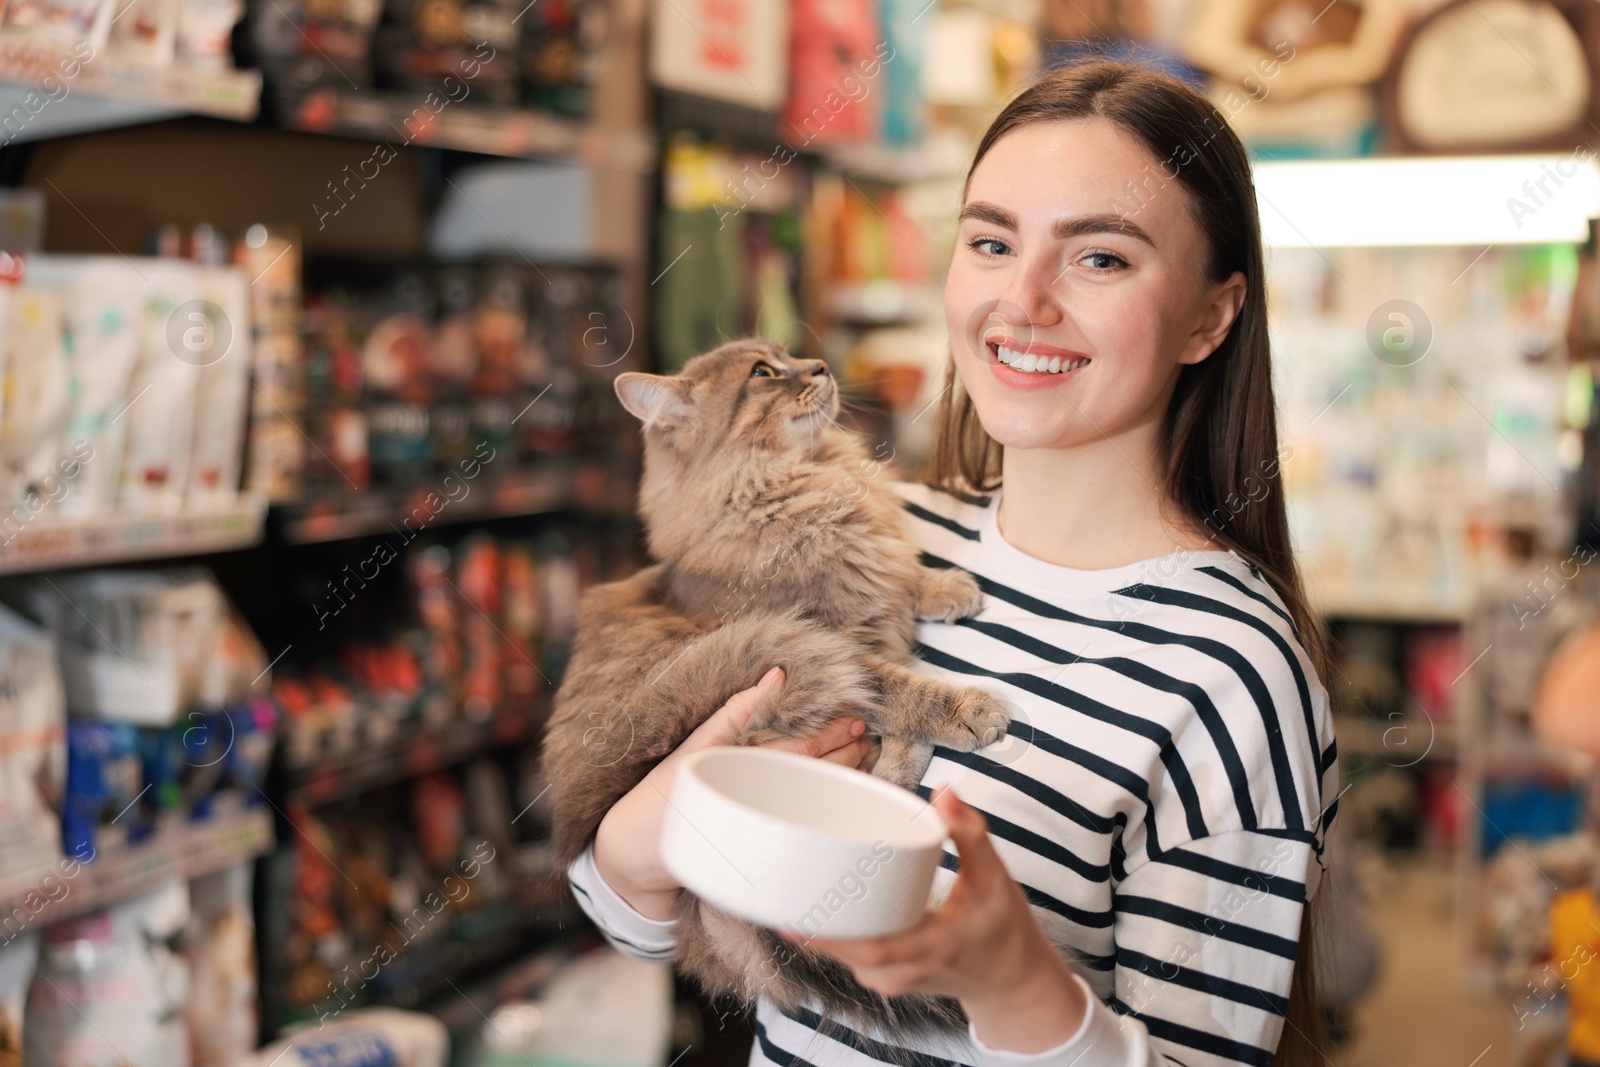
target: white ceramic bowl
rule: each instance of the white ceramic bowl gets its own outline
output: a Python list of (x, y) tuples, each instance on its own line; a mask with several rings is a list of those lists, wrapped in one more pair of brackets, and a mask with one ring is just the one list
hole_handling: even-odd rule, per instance
[(874, 776), (819, 759), (759, 748), (720, 746), (694, 753), (683, 762), (673, 787), (661, 843), (663, 862), (682, 885), (713, 905), (763, 926), (826, 937), (857, 938), (898, 932), (915, 924), (926, 911), (947, 828), (936, 810), (918, 796)]

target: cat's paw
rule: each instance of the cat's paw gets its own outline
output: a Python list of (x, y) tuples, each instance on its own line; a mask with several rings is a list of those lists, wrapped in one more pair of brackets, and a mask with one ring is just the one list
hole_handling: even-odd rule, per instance
[(978, 614), (982, 606), (983, 595), (976, 579), (968, 572), (952, 569), (931, 569), (924, 573), (917, 595), (916, 614), (923, 619), (941, 622), (951, 622)]
[(967, 687), (956, 691), (950, 699), (950, 718), (938, 742), (958, 751), (970, 751), (998, 742), (1005, 736), (1010, 724), (1010, 716), (997, 698), (981, 688)]

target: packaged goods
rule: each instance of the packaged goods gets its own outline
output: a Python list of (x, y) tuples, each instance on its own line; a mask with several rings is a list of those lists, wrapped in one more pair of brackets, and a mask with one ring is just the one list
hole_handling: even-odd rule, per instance
[(75, 490), (76, 477), (81, 471), (80, 462), (94, 457), (88, 441), (80, 443), (78, 453), (68, 453), (64, 430), (69, 409), (71, 369), (65, 344), (63, 295), (56, 289), (24, 285), (17, 288), (3, 287), (5, 314), (3, 388), (0, 398), (0, 498), (6, 506), (3, 535), (7, 541), (31, 521), (38, 510), (26, 503), (30, 489), (52, 504)]
[(189, 964), (176, 946), (189, 920), (187, 884), (175, 879), (153, 891), (112, 906), (106, 911), (52, 925), (44, 934), (39, 962), (28, 994), (24, 1062), (59, 1067), (188, 1067), (190, 1060), (184, 1010), (189, 990)]
[(7, 936), (0, 944), (0, 1067), (20, 1067), (23, 1053), (24, 1009), (28, 989), (38, 957), (38, 935), (36, 931), (28, 931)]
[(200, 302), (201, 288), (197, 269), (186, 263), (159, 261), (140, 268), (147, 280), (143, 292), (139, 353), (127, 388), (128, 406), (121, 420), (126, 426), (119, 510), (132, 514), (175, 514), (183, 507), (195, 422), (195, 402), (201, 362), (210, 362), (217, 332), (222, 326)]
[(107, 514), (114, 508), (123, 468), (123, 445), (127, 434), (130, 397), (128, 386), (139, 351), (143, 313), (144, 284), (131, 266), (117, 259), (94, 258), (68, 263), (65, 257), (54, 257), (49, 267), (35, 259), (29, 266), (30, 278), (46, 284), (49, 276), (65, 282), (67, 322), (70, 339), (70, 395), (63, 453), (87, 449), (94, 459), (85, 464), (72, 492), (65, 496), (56, 509), (61, 516), (86, 517)]
[(194, 431), (185, 507), (194, 511), (224, 508), (235, 502), (241, 475), (251, 367), (251, 343), (252, 331), (249, 284), (242, 270), (207, 268), (200, 271), (201, 307), (192, 310), (180, 328), (201, 332), (205, 346), (198, 358)]
[(351, 1011), (321, 1026), (311, 1026), (263, 1048), (247, 1058), (237, 1061), (237, 1067), (270, 1067), (292, 1050), (298, 1063), (337, 1064), (341, 1067), (445, 1067), (449, 1051), (449, 1034), (441, 1022), (424, 1014), (377, 1008)]
[(0, 900), (34, 889), (55, 868), (62, 855), (58, 813), (65, 776), (65, 705), (53, 637), (7, 609), (0, 608), (0, 857)]
[(100, 719), (161, 725), (173, 723), (203, 695), (205, 679), (217, 652), (218, 633), (223, 621), (224, 600), (214, 581), (204, 571), (95, 571), (62, 575), (28, 588), (29, 609), (57, 635), (69, 711)]
[(136, 66), (158, 68), (170, 66), (175, 58), (178, 20), (178, 0), (112, 0), (117, 10), (108, 29), (107, 52), (121, 62)]
[(191, 915), (185, 949), (191, 970), (191, 992), (187, 1006), (193, 1067), (230, 1067), (249, 1058), (257, 1044), (255, 936), (251, 904), (251, 864), (243, 863), (190, 881)]

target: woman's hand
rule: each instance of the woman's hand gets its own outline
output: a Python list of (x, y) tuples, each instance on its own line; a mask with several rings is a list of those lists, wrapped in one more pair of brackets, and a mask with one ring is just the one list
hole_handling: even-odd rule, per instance
[[(754, 687), (737, 693), (709, 717), (611, 808), (598, 828), (594, 845), (595, 862), (604, 880), (638, 911), (653, 919), (671, 919), (680, 887), (661, 861), (659, 845), (672, 786), (679, 767), (687, 756), (700, 749), (729, 744), (760, 703), (784, 684), (783, 670), (774, 666)], [(866, 725), (859, 719), (841, 716), (812, 734), (768, 742), (758, 747), (789, 751), (858, 768), (870, 745), (861, 736)]]
[(960, 858), (960, 869), (946, 901), (909, 930), (897, 934), (864, 939), (834, 939), (784, 932), (780, 936), (833, 956), (848, 965), (862, 986), (888, 996), (916, 992), (958, 997), (981, 1040), (992, 1048), (1023, 1052), (1043, 1051), (1061, 1044), (1076, 1033), (1089, 1006), (1081, 988), (1035, 919), (1023, 891), (1010, 876), (991, 843), (983, 815), (962, 803), (951, 788), (946, 786), (933, 795), (933, 804), (948, 827)]

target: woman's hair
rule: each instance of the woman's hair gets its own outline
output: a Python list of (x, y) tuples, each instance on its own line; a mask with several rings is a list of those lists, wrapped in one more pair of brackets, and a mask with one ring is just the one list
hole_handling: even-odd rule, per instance
[[(1133, 214), (1151, 197), (1171, 194), (1166, 187), (1179, 186), (1208, 246), (1207, 278), (1219, 284), (1239, 270), (1248, 284), (1243, 304), (1225, 340), (1207, 359), (1181, 368), (1163, 426), (1166, 497), (1190, 520), (1202, 524), (1210, 537), (1254, 565), (1283, 601), (1318, 675), (1326, 678), (1327, 652), (1320, 625), (1309, 607), (1292, 554), (1281, 477), (1264, 289), (1264, 265), (1255, 194), (1246, 150), (1219, 111), (1202, 94), (1155, 70), (1113, 62), (1097, 62), (1051, 71), (1012, 99), (992, 122), (979, 143), (966, 181), (993, 145), (1006, 134), (1037, 122), (1101, 118), (1140, 142), (1154, 160), (1119, 208)], [(959, 386), (952, 361), (942, 397), (929, 473), (934, 484), (988, 492), (1000, 487), (1001, 447), (982, 428), (970, 397)], [(1307, 907), (1287, 1020), (1275, 1065), (1318, 1063), (1323, 1028), (1313, 993), (1312, 940)]]

